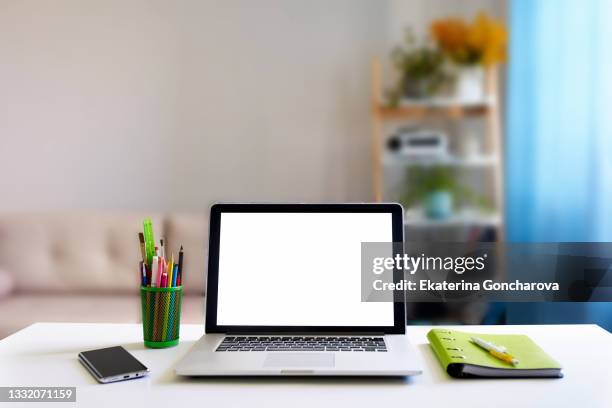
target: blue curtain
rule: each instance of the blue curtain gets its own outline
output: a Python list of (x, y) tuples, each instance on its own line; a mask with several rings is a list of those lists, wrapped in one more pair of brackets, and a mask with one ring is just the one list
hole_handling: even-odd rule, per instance
[[(517, 242), (612, 241), (612, 0), (511, 0), (510, 5), (510, 48), (506, 142), (507, 224), (508, 240)], [(508, 305), (508, 323), (551, 323), (572, 322), (597, 323), (612, 331), (612, 304), (516, 304)]]

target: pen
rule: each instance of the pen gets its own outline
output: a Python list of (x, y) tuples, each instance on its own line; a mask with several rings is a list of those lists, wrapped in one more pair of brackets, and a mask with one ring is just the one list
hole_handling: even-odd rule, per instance
[(486, 341), (476, 337), (471, 337), (471, 341), (478, 346), (489, 352), (493, 356), (505, 362), (509, 363), (513, 365), (518, 365), (519, 361), (509, 354), (504, 347), (497, 346), (492, 343)]
[(166, 256), (165, 251), (164, 240), (162, 237), (160, 240), (161, 255), (165, 260)]
[(146, 279), (146, 273), (145, 262), (141, 261), (140, 263), (141, 277), (141, 284), (144, 288), (145, 287), (147, 286)]

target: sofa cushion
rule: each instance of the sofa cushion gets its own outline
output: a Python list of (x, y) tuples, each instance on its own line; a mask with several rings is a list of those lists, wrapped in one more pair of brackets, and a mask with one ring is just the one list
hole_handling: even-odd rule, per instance
[(207, 243), (207, 219), (204, 214), (188, 214), (163, 216), (147, 214), (112, 212), (53, 212), (49, 213), (7, 214), (0, 215), (0, 268), (12, 275), (16, 291), (23, 293), (78, 293), (135, 294), (138, 290), (138, 264), (141, 259), (137, 234), (142, 230), (142, 221), (146, 218), (152, 218), (156, 243), (163, 237), (168, 245), (167, 254), (174, 253), (178, 261), (178, 248), (183, 244), (185, 251), (183, 285), (186, 294), (200, 294), (204, 292)]
[(21, 292), (106, 293), (138, 293), (138, 265), (140, 254), (137, 234), (142, 228), (142, 220), (147, 216), (152, 218), (156, 232), (160, 231), (163, 225), (161, 217), (153, 217), (143, 214), (112, 212), (66, 212), (68, 213), (16, 214), (3, 214), (0, 218), (0, 268), (12, 274), (16, 285), (16, 290)]
[[(92, 322), (135, 323), (141, 321), (140, 297), (136, 295), (113, 296), (95, 295), (16, 295), (0, 300), (0, 339), (35, 322)], [(204, 300), (202, 296), (184, 296), (181, 311), (181, 323), (203, 323)]]

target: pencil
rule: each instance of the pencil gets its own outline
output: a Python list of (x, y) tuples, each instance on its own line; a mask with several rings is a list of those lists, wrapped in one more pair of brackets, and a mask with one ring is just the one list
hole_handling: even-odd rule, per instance
[[(162, 335), (162, 341), (167, 341), (167, 332), (169, 317), (170, 302), (173, 296), (173, 292), (161, 292), (160, 295), (160, 300), (162, 295), (164, 299), (164, 312), (162, 318), (163, 319), (162, 330), (161, 337)], [(165, 274), (165, 278), (167, 282), (167, 275)]]
[(183, 251), (183, 246), (181, 245), (179, 253), (178, 269), (177, 286), (181, 286), (182, 284), (183, 261), (184, 252)]
[(142, 261), (146, 264), (147, 262), (147, 258), (145, 246), (145, 240), (144, 235), (143, 233), (139, 233), (140, 250), (141, 252)]
[(164, 270), (164, 266), (165, 264), (163, 260), (163, 258), (159, 257), (158, 260), (158, 267), (156, 279), (157, 285), (155, 286), (160, 287), (161, 287), (161, 278)]
[(178, 276), (178, 264), (174, 264), (173, 271), (172, 287), (174, 287), (178, 286), (177, 280)]
[(174, 339), (173, 334), (174, 329), (175, 313), (175, 307), (176, 298), (179, 294), (176, 292), (170, 292), (170, 299), (169, 304), (170, 304), (168, 316), (168, 322), (165, 333), (166, 341), (169, 339)]
[(167, 287), (172, 287), (173, 277), (173, 273), (174, 267), (173, 269), (174, 263), (174, 257), (172, 253), (171, 257), (170, 261), (169, 261), (167, 270), (168, 278), (168, 282)]

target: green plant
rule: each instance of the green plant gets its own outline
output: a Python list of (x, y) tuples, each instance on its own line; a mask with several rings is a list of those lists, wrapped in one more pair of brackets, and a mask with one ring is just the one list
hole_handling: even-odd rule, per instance
[(453, 80), (453, 76), (447, 72), (444, 55), (440, 50), (430, 47), (424, 45), (418, 46), (411, 31), (407, 30), (404, 44), (393, 49), (391, 56), (392, 62), (395, 68), (399, 71), (400, 75), (398, 82), (395, 87), (389, 90), (387, 94), (390, 107), (396, 107), (403, 96), (424, 97), (432, 96), (437, 93)]
[(455, 201), (463, 201), (479, 207), (484, 210), (491, 211), (492, 207), (488, 199), (467, 186), (460, 183), (455, 176), (451, 167), (445, 166), (410, 166), (406, 172), (406, 186), (401, 195), (401, 202), (408, 208), (423, 202), (426, 197), (433, 192), (444, 191), (451, 193)]

